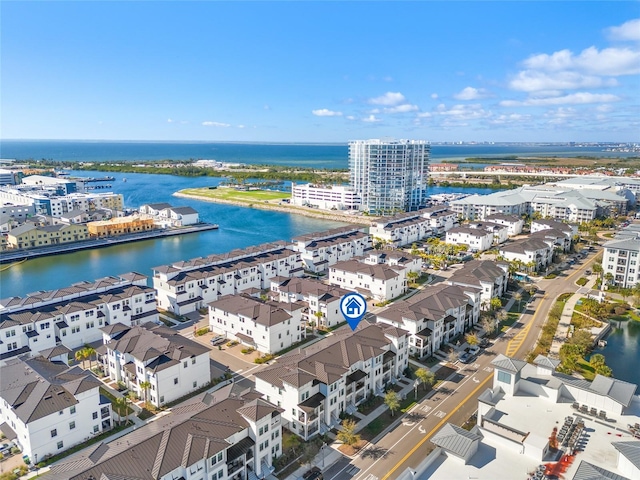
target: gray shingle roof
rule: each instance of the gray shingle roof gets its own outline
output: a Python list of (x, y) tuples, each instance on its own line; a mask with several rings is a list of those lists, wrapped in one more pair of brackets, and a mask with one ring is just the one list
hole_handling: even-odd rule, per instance
[(514, 373), (520, 372), (527, 364), (527, 362), (507, 357), (505, 355), (499, 354), (491, 363), (494, 367)]
[(538, 355), (534, 360), (534, 364), (555, 370), (561, 362), (558, 360), (552, 359), (546, 356), (540, 355)]
[(596, 375), (590, 386), (590, 390), (610, 398), (620, 403), (625, 406), (629, 406), (637, 389), (637, 385), (622, 381), (622, 380)]

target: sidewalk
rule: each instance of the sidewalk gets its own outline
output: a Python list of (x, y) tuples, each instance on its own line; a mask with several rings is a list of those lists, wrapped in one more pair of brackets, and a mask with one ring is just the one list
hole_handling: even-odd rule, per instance
[(580, 287), (566, 302), (555, 334), (550, 348), (549, 355), (554, 358), (559, 358), (560, 349), (567, 339), (575, 306), (580, 298), (592, 290), (596, 282), (596, 278), (591, 278), (584, 287)]

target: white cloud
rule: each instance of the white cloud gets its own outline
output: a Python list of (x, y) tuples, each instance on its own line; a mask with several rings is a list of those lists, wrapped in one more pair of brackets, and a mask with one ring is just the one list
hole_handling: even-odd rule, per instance
[(452, 96), (459, 100), (474, 100), (486, 97), (486, 91), (483, 89), (478, 89), (469, 86), (465, 88), (460, 92)]
[(545, 97), (539, 98), (537, 97), (529, 98), (523, 101), (509, 100), (500, 101), (500, 106), (507, 107), (532, 106), (543, 106), (571, 104), (609, 103), (619, 101), (621, 97), (611, 94), (595, 94), (587, 92), (579, 92), (557, 97)]
[(399, 105), (405, 101), (404, 95), (399, 92), (388, 92), (381, 96), (369, 99), (368, 103), (376, 105), (391, 106)]
[(345, 117), (348, 120), (355, 120), (356, 118), (355, 116), (349, 115)]
[(609, 104), (603, 104), (596, 107), (596, 110), (600, 112), (607, 113), (613, 111), (613, 106)]
[(529, 92), (563, 90), (585, 88), (597, 88), (607, 86), (613, 86), (617, 85), (617, 81), (611, 78), (605, 79), (597, 76), (585, 75), (577, 72), (567, 71), (549, 73), (533, 70), (526, 70), (518, 73), (516, 77), (509, 83), (510, 88), (515, 90)]
[(432, 99), (437, 99), (439, 97), (437, 93), (432, 93), (431, 96)]
[(242, 129), (246, 128), (244, 127), (246, 126), (241, 124), (236, 126), (238, 127), (236, 128)]
[(419, 118), (428, 118), (432, 116), (433, 115), (429, 112), (420, 112), (422, 113), (418, 113), (417, 116)]
[(265, 110), (271, 110), (271, 109), (270, 105), (266, 104), (265, 104), (263, 108)]
[(227, 128), (225, 127), (230, 127), (231, 125), (227, 123), (218, 122), (210, 121), (205, 121), (201, 123), (204, 126), (218, 127), (222, 127)]
[(325, 117), (342, 116), (342, 112), (329, 110), (325, 108), (326, 109), (320, 109), (312, 110), (312, 114), (316, 116)]
[(621, 25), (608, 28), (606, 31), (610, 40), (632, 41), (640, 41), (640, 19), (635, 19), (628, 21)]
[(387, 76), (383, 77), (383, 79), (385, 82), (392, 82), (393, 80), (394, 79), (390, 76)]
[(396, 113), (406, 113), (416, 111), (419, 109), (416, 105), (407, 104), (404, 104), (393, 107), (383, 109), (385, 113), (395, 114)]
[(439, 104), (436, 110), (438, 114), (458, 120), (466, 120), (490, 117), (492, 113), (484, 110), (481, 104), (461, 104), (455, 105), (448, 109), (444, 104)]
[(567, 49), (556, 52), (550, 55), (546, 54), (540, 54), (529, 57), (523, 64), (529, 69), (551, 71), (576, 70), (591, 74), (609, 76), (631, 75), (640, 73), (640, 51), (629, 48), (607, 48), (599, 51), (596, 47), (592, 46), (584, 50), (577, 56)]
[(168, 118), (167, 121), (167, 123), (175, 123), (173, 122), (175, 121), (170, 118)]
[(372, 114), (367, 117), (363, 118), (362, 121), (369, 123), (376, 123), (382, 121), (374, 115)]
[(488, 122), (492, 124), (500, 125), (516, 123), (520, 123), (531, 120), (531, 115), (514, 113), (512, 114), (505, 114), (499, 115)]
[(568, 120), (574, 118), (578, 116), (578, 112), (574, 109), (570, 107), (567, 108), (561, 107), (557, 109), (548, 111), (543, 116), (549, 119), (548, 123), (554, 125), (559, 125), (566, 124)]

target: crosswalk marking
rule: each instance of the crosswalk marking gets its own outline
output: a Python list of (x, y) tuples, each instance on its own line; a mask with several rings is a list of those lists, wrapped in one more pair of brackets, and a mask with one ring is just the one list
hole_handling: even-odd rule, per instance
[(446, 416), (446, 412), (442, 411), (437, 411), (434, 415), (439, 418), (444, 418)]

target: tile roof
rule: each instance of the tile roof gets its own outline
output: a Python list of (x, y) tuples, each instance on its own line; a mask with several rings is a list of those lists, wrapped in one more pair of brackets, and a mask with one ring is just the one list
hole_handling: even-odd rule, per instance
[(265, 302), (245, 294), (229, 295), (221, 297), (219, 300), (209, 303), (209, 307), (222, 311), (250, 319), (261, 325), (269, 327), (280, 324), (292, 318), (278, 302)]

